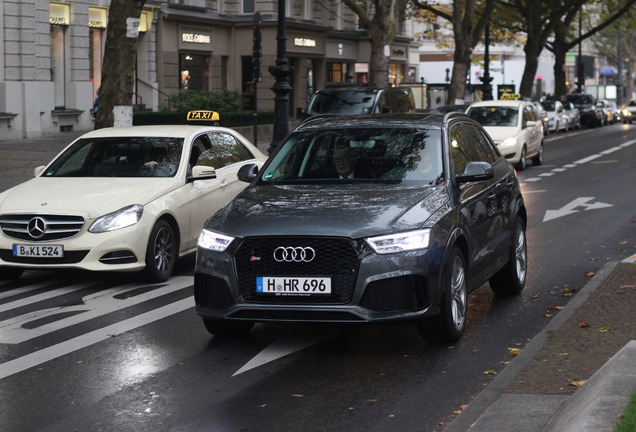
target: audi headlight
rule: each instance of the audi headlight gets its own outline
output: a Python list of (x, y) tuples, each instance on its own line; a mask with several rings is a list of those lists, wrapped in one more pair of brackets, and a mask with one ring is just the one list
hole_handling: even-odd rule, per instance
[(232, 242), (235, 238), (230, 236), (225, 235), (205, 229), (203, 229), (200, 234), (198, 240), (198, 246), (202, 248), (217, 252), (224, 252)]
[(387, 254), (427, 248), (429, 244), (430, 234), (430, 229), (424, 229), (426, 230), (421, 230), (382, 236), (366, 238), (365, 240), (374, 251), (379, 254)]
[(131, 226), (139, 222), (143, 213), (143, 206), (136, 204), (134, 205), (128, 206), (103, 216), (94, 221), (88, 231), (92, 233), (100, 233), (107, 232)]
[(508, 147), (515, 146), (517, 143), (517, 138), (516, 136), (512, 136), (505, 139), (500, 143), (500, 147)]

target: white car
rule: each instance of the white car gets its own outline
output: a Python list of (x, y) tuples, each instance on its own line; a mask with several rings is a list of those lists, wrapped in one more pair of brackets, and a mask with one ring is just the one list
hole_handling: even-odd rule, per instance
[(561, 130), (567, 131), (569, 130), (570, 118), (563, 105), (560, 101), (547, 100), (542, 102), (548, 116), (549, 122), (549, 131), (555, 133)]
[(525, 169), (529, 157), (535, 165), (541, 165), (543, 160), (543, 125), (534, 105), (530, 102), (515, 100), (496, 100), (472, 103), (466, 111), (467, 115), (481, 124), (494, 141), (502, 155), (519, 170)]
[(207, 217), (223, 207), (248, 184), (238, 180), (237, 173), (244, 164), (264, 164), (266, 156), (242, 136), (231, 129), (209, 126), (172, 125), (168, 126), (135, 126), (127, 128), (106, 128), (84, 134), (68, 146), (46, 166), (35, 168), (35, 177), (0, 194), (0, 279), (18, 278), (27, 268), (45, 269), (76, 268), (94, 271), (145, 271), (148, 279), (157, 282), (169, 279), (178, 258), (195, 251), (199, 234)]

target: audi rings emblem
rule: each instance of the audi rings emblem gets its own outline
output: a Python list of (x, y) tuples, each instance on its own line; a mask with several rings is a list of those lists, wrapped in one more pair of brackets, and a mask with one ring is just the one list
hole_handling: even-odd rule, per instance
[(46, 222), (43, 218), (39, 217), (33, 217), (29, 222), (27, 228), (29, 235), (33, 238), (38, 239), (43, 237), (46, 231), (47, 226)]
[(275, 249), (273, 256), (274, 260), (278, 262), (311, 262), (315, 258), (316, 254), (315, 250), (310, 247), (282, 247), (282, 246)]

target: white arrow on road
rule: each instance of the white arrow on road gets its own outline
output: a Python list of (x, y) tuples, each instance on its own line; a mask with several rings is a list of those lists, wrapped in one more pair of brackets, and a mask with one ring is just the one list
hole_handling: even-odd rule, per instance
[(582, 210), (590, 210), (611, 207), (614, 205), (600, 202), (589, 203), (594, 199), (594, 197), (579, 197), (563, 207), (558, 210), (547, 210), (544, 217), (543, 222), (558, 218), (564, 216), (570, 215), (579, 211), (577, 208), (582, 208)]

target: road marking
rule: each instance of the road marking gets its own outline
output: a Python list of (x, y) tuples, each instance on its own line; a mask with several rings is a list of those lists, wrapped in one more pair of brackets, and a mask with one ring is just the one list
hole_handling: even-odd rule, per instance
[(563, 207), (558, 210), (547, 210), (544, 217), (543, 222), (551, 220), (578, 212), (577, 208), (583, 207), (583, 210), (591, 210), (610, 207), (614, 205), (599, 202), (589, 203), (595, 197), (579, 197)]
[(575, 165), (579, 165), (584, 164), (591, 161), (599, 158), (603, 156), (600, 154), (594, 154), (592, 155), (574, 162)]
[[(39, 289), (51, 284), (47, 282), (45, 282), (47, 283), (42, 283), (31, 285), (26, 286), (5, 291), (0, 294), (0, 299), (16, 296), (21, 294)], [(0, 285), (0, 290), (2, 287)]]
[(0, 312), (2, 312), (13, 309), (44, 300), (52, 298), (66, 294), (86, 288), (90, 286), (89, 284), (81, 284), (77, 285), (72, 285), (65, 287), (49, 291), (43, 292), (43, 293), (0, 305)]
[(0, 380), (15, 374), (57, 358), (100, 342), (109, 339), (115, 334), (121, 334), (162, 319), (171, 315), (190, 309), (194, 308), (194, 302), (193, 298), (187, 298), (122, 321), (96, 330), (82, 335), (58, 344), (40, 350), (7, 362), (0, 364)]
[(268, 346), (232, 375), (235, 376), (283, 357), (334, 337), (339, 333), (332, 331), (328, 331), (325, 333), (314, 333), (310, 335), (302, 334), (283, 336), (277, 339)]
[[(11, 344), (17, 344), (104, 315), (160, 297), (190, 286), (193, 278), (182, 276), (172, 278), (168, 284), (137, 295), (126, 296), (126, 294), (134, 294), (135, 290), (149, 286), (139, 284), (127, 285), (94, 293), (82, 298), (83, 304), (78, 305), (58, 307), (29, 312), (0, 322), (0, 343)], [(62, 318), (42, 325), (26, 326), (30, 323), (36, 323), (44, 318), (54, 317), (59, 314)], [(119, 300), (117, 296), (123, 296)]]

